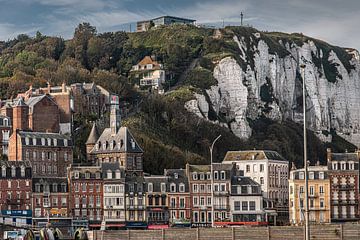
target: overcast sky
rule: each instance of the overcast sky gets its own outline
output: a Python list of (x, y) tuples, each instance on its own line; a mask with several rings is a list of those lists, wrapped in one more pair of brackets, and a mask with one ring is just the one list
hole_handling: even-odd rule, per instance
[(172, 15), (196, 19), (198, 23), (213, 25), (231, 24), (240, 24), (240, 11), (244, 12), (244, 23), (251, 25), (261, 30), (292, 32), (301, 32), (307, 35), (321, 39), (335, 45), (360, 49), (360, 33), (359, 29), (360, 19), (360, 0), (0, 0), (0, 40), (5, 40), (13, 38), (22, 33), (33, 35), (37, 30), (47, 35), (61, 36), (66, 39), (72, 37), (75, 27), (81, 22), (89, 22), (97, 28), (98, 32), (125, 30), (129, 30), (132, 22), (132, 29), (136, 28), (134, 22), (163, 15)]

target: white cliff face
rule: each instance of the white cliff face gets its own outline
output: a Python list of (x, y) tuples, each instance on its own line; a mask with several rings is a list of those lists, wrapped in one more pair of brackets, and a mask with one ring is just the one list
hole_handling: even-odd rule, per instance
[[(277, 121), (290, 120), (301, 123), (303, 120), (302, 105), (299, 101), (302, 97), (302, 81), (299, 77), (299, 64), (306, 64), (305, 72), (307, 116), (307, 123), (310, 128), (319, 134), (321, 139), (328, 140), (325, 136), (321, 136), (323, 130), (335, 129), (337, 133), (354, 144), (360, 146), (360, 63), (355, 53), (351, 63), (355, 66), (348, 72), (334, 51), (329, 52), (327, 61), (331, 64), (335, 64), (338, 73), (336, 82), (332, 82), (327, 79), (323, 65), (315, 64), (316, 60), (313, 55), (320, 59), (325, 56), (320, 48), (319, 50), (314, 42), (308, 41), (301, 46), (287, 43), (282, 45), (291, 53), (286, 56), (280, 57), (276, 54), (269, 54), (269, 46), (263, 40), (253, 41), (253, 46), (247, 46), (244, 39), (238, 39), (235, 35), (234, 40), (240, 49), (239, 56), (248, 65), (243, 69), (236, 60), (230, 57), (222, 59), (215, 68), (213, 73), (218, 82), (217, 86), (212, 86), (210, 90), (206, 90), (209, 101), (202, 95), (196, 93), (196, 99), (186, 104), (188, 110), (195, 113), (199, 116), (209, 119), (209, 109), (212, 108), (216, 113), (239, 138), (248, 138), (252, 132), (247, 119), (255, 119), (262, 115)], [(255, 56), (248, 56), (244, 55), (249, 48), (253, 48)], [(250, 57), (254, 60), (253, 67), (248, 63)], [(264, 99), (264, 92), (271, 96)]]

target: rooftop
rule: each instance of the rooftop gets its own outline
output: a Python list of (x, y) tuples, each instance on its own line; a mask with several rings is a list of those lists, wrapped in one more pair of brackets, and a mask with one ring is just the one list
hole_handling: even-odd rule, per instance
[(250, 150), (248, 151), (228, 151), (225, 157), (224, 158), (223, 162), (233, 162), (237, 161), (256, 160), (272, 160), (283, 161), (287, 161), (286, 159), (281, 156), (278, 152), (269, 150)]

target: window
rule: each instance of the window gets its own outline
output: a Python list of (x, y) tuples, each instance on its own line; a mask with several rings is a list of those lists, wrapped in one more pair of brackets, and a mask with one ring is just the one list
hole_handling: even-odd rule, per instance
[(25, 177), (25, 167), (23, 166), (21, 166), (21, 177)]
[(180, 183), (179, 186), (179, 192), (185, 192), (185, 184), (184, 183)]
[(300, 172), (299, 175), (299, 179), (303, 180), (304, 178), (304, 172)]
[(171, 198), (170, 201), (170, 207), (175, 208), (176, 206), (176, 198)]
[(264, 164), (260, 164), (260, 172), (264, 172)]
[(37, 141), (36, 142), (36, 138), (33, 138), (32, 141), (34, 146), (35, 146)]
[(161, 183), (161, 192), (166, 192), (166, 183)]
[(193, 175), (192, 176), (193, 180), (197, 180), (197, 173), (195, 172), (191, 174)]
[(66, 139), (64, 139), (64, 146), (67, 147), (68, 145), (68, 140)]
[(310, 199), (310, 208), (314, 208), (314, 199)]
[(324, 199), (322, 198), (320, 198), (320, 208), (324, 208), (325, 206)]
[(214, 171), (214, 180), (218, 180), (218, 171)]
[(240, 211), (241, 209), (241, 202), (239, 201), (235, 201), (234, 204), (234, 210), (236, 211)]
[(54, 184), (53, 182), (52, 191), (56, 193), (57, 191), (58, 193), (58, 186), (55, 182)]
[(249, 204), (249, 210), (250, 210), (254, 211), (256, 208), (256, 202), (254, 201), (250, 201)]
[(260, 184), (263, 185), (264, 183), (264, 177), (260, 177)]
[(248, 211), (248, 202), (247, 201), (243, 201), (242, 204), (242, 210), (244, 211)]
[(28, 145), (29, 145), (29, 141), (30, 141), (29, 137), (25, 137), (25, 144)]
[(151, 192), (149, 193), (153, 192), (153, 183), (148, 183), (148, 192)]
[(203, 193), (205, 192), (205, 184), (200, 184), (200, 192)]
[(170, 186), (170, 192), (176, 192), (176, 184), (175, 183), (171, 183)]
[(313, 196), (314, 194), (314, 186), (310, 186), (310, 195)]
[(2, 166), (2, 176), (5, 177), (6, 175), (6, 167), (4, 166)]
[(302, 186), (300, 186), (300, 193), (304, 193), (304, 187)]
[(181, 208), (185, 208), (185, 199), (184, 198), (180, 198), (179, 201), (179, 207)]
[(205, 206), (205, 197), (200, 197), (200, 206)]
[(68, 153), (66, 151), (64, 154), (64, 160), (67, 161), (68, 161)]
[(48, 146), (51, 146), (51, 139), (49, 138), (48, 137), (47, 142)]
[(204, 180), (204, 173), (200, 173), (200, 180)]
[(319, 186), (319, 190), (320, 194), (324, 194), (324, 187), (323, 186)]
[(100, 196), (96, 196), (96, 206), (99, 207), (101, 206)]
[(15, 177), (16, 173), (16, 169), (15, 166), (12, 166), (11, 169), (11, 176), (14, 177)]
[(57, 146), (57, 139), (55, 139), (57, 138), (53, 139), (54, 146)]
[(225, 180), (226, 176), (225, 171), (221, 171), (221, 180)]
[(194, 206), (198, 206), (198, 197), (193, 197), (193, 204)]
[(246, 165), (246, 171), (247, 173), (250, 172), (250, 165)]
[(196, 192), (194, 193), (198, 192), (198, 185), (197, 184), (193, 184), (193, 192)]
[(82, 185), (82, 192), (86, 192), (86, 183), (82, 183), (81, 187)]
[(314, 179), (314, 172), (309, 172), (309, 179), (312, 180)]
[(324, 172), (319, 172), (319, 179), (324, 179)]
[(45, 139), (43, 138), (41, 138), (41, 143), (44, 147), (45, 143)]

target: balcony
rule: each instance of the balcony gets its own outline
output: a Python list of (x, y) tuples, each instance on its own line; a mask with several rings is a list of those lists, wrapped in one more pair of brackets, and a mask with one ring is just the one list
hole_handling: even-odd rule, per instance
[(214, 195), (217, 196), (225, 196), (229, 195), (229, 191), (214, 191)]

